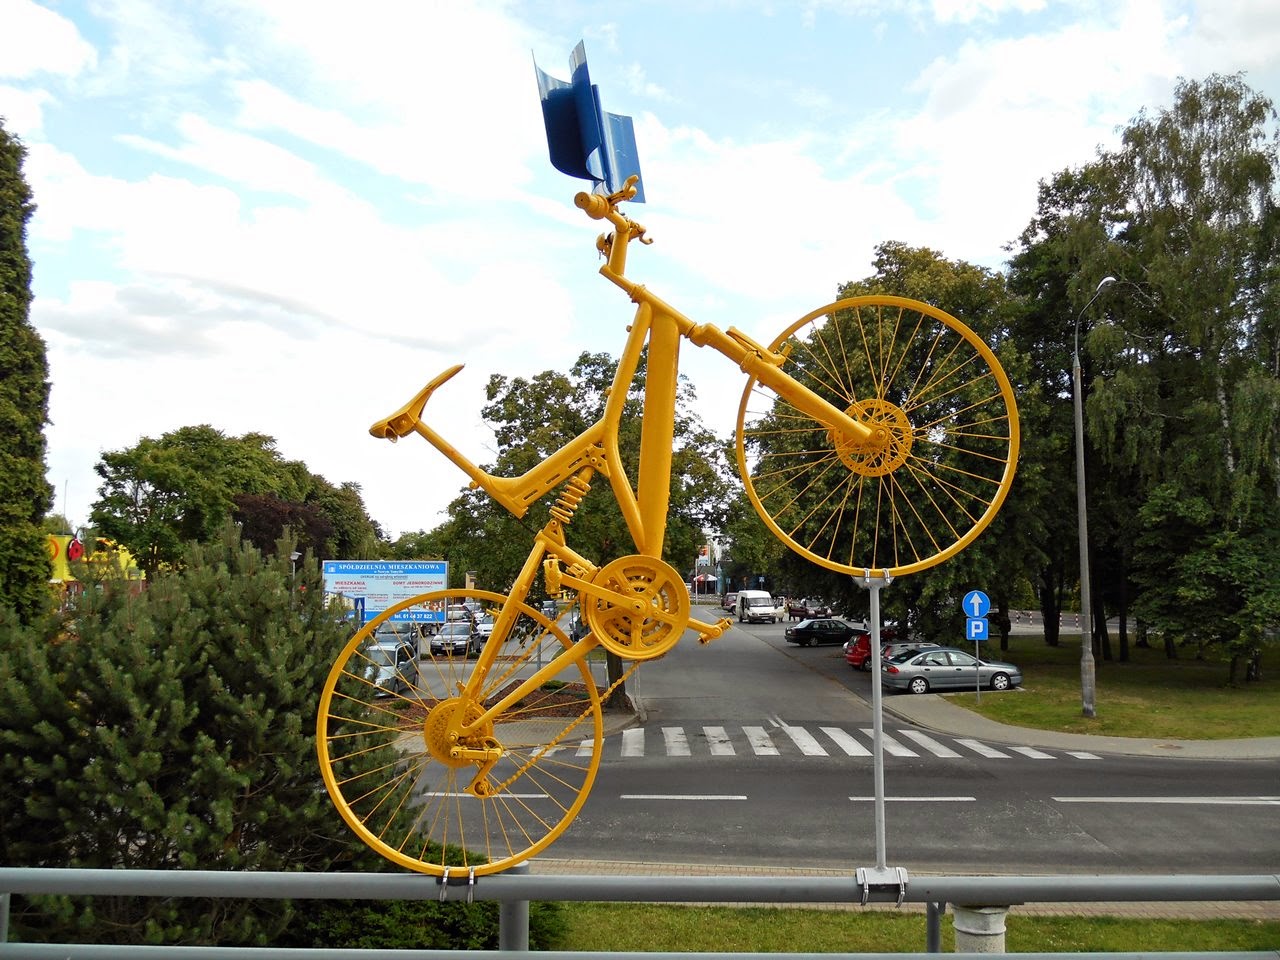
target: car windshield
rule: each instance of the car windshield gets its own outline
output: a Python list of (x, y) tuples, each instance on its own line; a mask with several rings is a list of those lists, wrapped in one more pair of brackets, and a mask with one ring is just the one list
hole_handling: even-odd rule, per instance
[(367, 653), (370, 660), (374, 663), (380, 666), (395, 666), (396, 647), (391, 644), (373, 644), (368, 648)]
[(443, 638), (466, 638), (470, 633), (470, 625), (455, 623), (442, 626), (439, 632), (439, 636)]
[(770, 598), (747, 598), (747, 606), (773, 606), (775, 602)]

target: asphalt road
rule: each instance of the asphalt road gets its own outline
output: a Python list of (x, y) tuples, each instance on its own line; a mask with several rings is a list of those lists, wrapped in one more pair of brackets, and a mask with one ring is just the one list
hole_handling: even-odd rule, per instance
[[(800, 648), (784, 643), (781, 624), (738, 627), (705, 648), (686, 640), (666, 657), (643, 666), (632, 689), (646, 708), (643, 726), (607, 738), (601, 769), (589, 801), (573, 826), (547, 852), (547, 856), (645, 861), (823, 867), (876, 865), (870, 677), (847, 667), (837, 647)], [(1002, 873), (1274, 873), (1280, 856), (1280, 760), (1221, 761), (1041, 750), (915, 729), (886, 714), (885, 801), (888, 863), (923, 872)]]

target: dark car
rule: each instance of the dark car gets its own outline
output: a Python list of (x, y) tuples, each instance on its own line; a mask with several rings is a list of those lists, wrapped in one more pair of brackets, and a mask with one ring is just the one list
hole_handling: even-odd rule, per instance
[(807, 646), (815, 644), (843, 644), (862, 631), (862, 627), (835, 618), (815, 618), (802, 621), (794, 626), (785, 629), (785, 638), (787, 642)]
[(935, 689), (975, 689), (978, 685), (999, 691), (1018, 686), (1023, 682), (1020, 668), (1012, 664), (993, 660), (980, 660), (962, 650), (945, 647), (936, 647), (931, 649), (913, 650), (892, 658), (882, 665), (881, 682), (885, 688), (910, 691), (915, 694), (923, 694)]

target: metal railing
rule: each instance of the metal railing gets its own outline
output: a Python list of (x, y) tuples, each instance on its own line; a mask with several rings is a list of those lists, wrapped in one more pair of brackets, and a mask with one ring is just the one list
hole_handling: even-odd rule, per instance
[[(925, 959), (940, 951), (940, 918), (947, 906), (980, 918), (963, 950), (958, 923), (956, 956), (978, 957), (1003, 950), (1003, 911), (1014, 905), (1044, 903), (1221, 902), (1280, 901), (1280, 875), (913, 877), (894, 867), (896, 879), (887, 883), (882, 871), (860, 870), (846, 877), (742, 877), (529, 875), (523, 867), (488, 877), (461, 875), (445, 881), (424, 875), (402, 874), (119, 870), (0, 867), (0, 960), (105, 960), (142, 958), (160, 960), (214, 960), (287, 956), (304, 960), (319, 958), (454, 958), (463, 951), (354, 949), (280, 949), (261, 947), (159, 946), (7, 943), (8, 906), (10, 894), (45, 894), (200, 898), (491, 901), (500, 902), (500, 949), (483, 953), (499, 960), (516, 960), (528, 950), (528, 905), (530, 901), (817, 904), (923, 904), (926, 909), (925, 952), (846, 954), (863, 958)], [(1156, 956), (1173, 960), (1220, 957), (1235, 960), (1280, 960), (1280, 950), (1224, 953), (1205, 951), (1086, 954), (1020, 953), (1019, 958), (1060, 957), (1126, 960)], [(661, 960), (798, 960), (819, 957), (815, 954), (702, 953), (660, 953)], [(548, 960), (592, 960), (630, 956), (653, 959), (656, 955), (619, 952), (539, 952)]]

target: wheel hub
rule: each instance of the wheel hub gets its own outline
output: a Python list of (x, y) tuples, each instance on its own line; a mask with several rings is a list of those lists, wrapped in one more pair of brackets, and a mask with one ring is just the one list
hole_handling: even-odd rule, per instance
[(864, 443), (843, 435), (828, 434), (841, 461), (853, 472), (865, 476), (882, 476), (892, 472), (904, 463), (911, 450), (913, 439), (912, 428), (905, 412), (895, 404), (881, 399), (865, 399), (850, 405), (844, 412), (873, 431), (872, 436)]
[(462, 712), (461, 724), (472, 723), (482, 714), (482, 706), (474, 701), (464, 701), (459, 697), (438, 702), (429, 712), (423, 724), (423, 736), (426, 749), (433, 759), (443, 764), (457, 768), (473, 764), (472, 760), (455, 756), (453, 750), (454, 746), (473, 744), (478, 748), (493, 737), (493, 722), (487, 722), (471, 736), (454, 741), (449, 738), (450, 725), (456, 715)]

